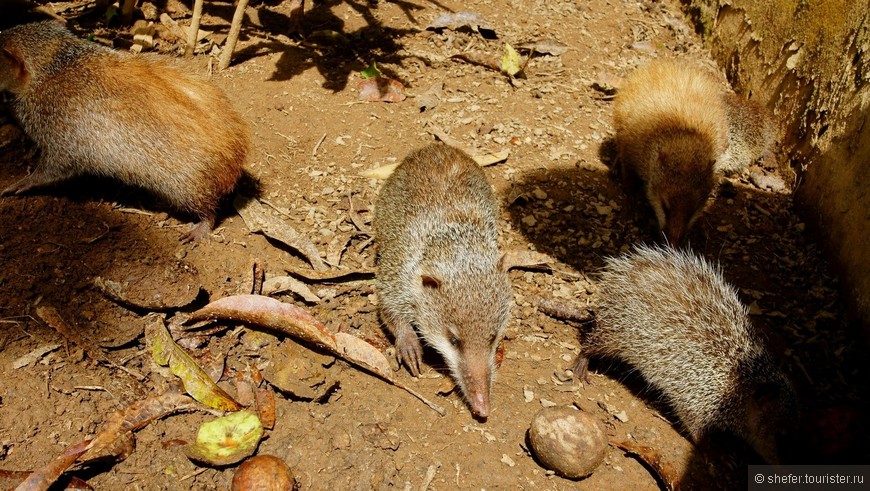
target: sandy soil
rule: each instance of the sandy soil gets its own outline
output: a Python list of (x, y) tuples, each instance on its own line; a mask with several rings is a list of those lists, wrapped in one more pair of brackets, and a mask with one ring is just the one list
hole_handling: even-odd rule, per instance
[[(252, 126), (253, 148), (247, 167), (270, 211), (314, 242), (336, 271), (372, 268), (375, 250), (365, 230), (380, 181), (359, 176), (362, 171), (400, 160), (411, 150), (434, 140), (432, 131), (443, 131), (478, 154), (510, 149), (508, 160), (485, 169), (503, 203), (503, 244), (506, 249), (540, 251), (553, 257), (556, 272), (512, 270), (515, 304), (503, 346), (504, 356), (493, 391), (494, 410), (487, 421), (475, 420), (458, 394), (438, 395), (449, 382), (438, 354), (428, 353), (425, 374), (414, 380), (403, 368), (398, 378), (448, 409), (443, 418), (410, 395), (344, 363), (316, 357), (289, 340), (239, 326), (184, 341), (194, 354), (206, 350), (227, 359), (223, 386), (233, 394), (235, 373), (256, 364), (271, 382), (290, 360), (309, 359), (318, 370), (308, 392), (279, 392), (277, 423), (258, 450), (284, 458), (294, 470), (301, 489), (418, 489), (432, 471), (431, 489), (657, 489), (657, 482), (640, 462), (611, 446), (601, 467), (585, 481), (564, 480), (541, 467), (529, 453), (525, 437), (530, 421), (543, 406), (575, 404), (600, 420), (613, 440), (630, 438), (656, 449), (679, 470), (686, 487), (743, 487), (746, 463), (758, 460), (741, 443), (722, 438), (695, 447), (671, 424), (668, 409), (620, 368), (598, 367), (590, 385), (579, 384), (564, 373), (579, 349), (578, 325), (557, 321), (536, 309), (538, 298), (556, 299), (578, 307), (595, 306), (595, 274), (605, 256), (627, 251), (631, 244), (656, 239), (651, 212), (641, 200), (626, 196), (608, 170), (607, 142), (611, 134), (611, 97), (592, 85), (605, 86), (652, 57), (680, 55), (716, 69), (688, 21), (673, 4), (660, 2), (491, 0), (464, 2), (322, 2), (307, 6), (306, 40), (288, 30), (288, 5), (273, 2), (251, 6), (235, 61), (229, 70), (211, 76)], [(189, 225), (147, 195), (103, 180), (85, 178), (42, 192), (0, 200), (0, 468), (19, 470), (40, 467), (69, 445), (92, 435), (112, 411), (165, 389), (174, 378), (153, 364), (143, 334), (147, 309), (128, 308), (111, 301), (92, 287), (96, 277), (120, 282), (131, 299), (173, 301), (203, 290), (191, 305), (166, 310), (168, 317), (191, 311), (214, 299), (251, 291), (253, 263), (262, 266), (268, 278), (311, 269), (307, 262), (278, 242), (252, 233), (228, 205), (211, 240), (191, 247), (178, 241)], [(861, 409), (867, 405), (867, 374), (860, 361), (863, 354), (838, 295), (838, 284), (793, 208), (790, 192), (760, 188), (749, 176), (731, 176), (714, 204), (692, 232), (692, 248), (721, 264), (799, 390), (805, 414), (797, 462), (867, 462)], [(136, 450), (124, 461), (77, 473), (97, 489), (228, 489), (234, 469), (195, 466), (179, 449), (211, 415), (195, 412), (166, 417), (137, 432)], [(308, 309), (328, 326), (358, 335), (385, 351), (392, 346), (378, 319), (371, 280), (309, 285), (321, 300), (312, 304), (289, 292), (275, 296)], [(416, 96), (443, 82), (441, 104), (421, 112), (414, 96), (400, 103), (357, 102), (358, 74), (372, 62)], [(554, 38), (569, 47), (563, 55), (534, 55), (526, 69), (527, 78), (512, 84), (504, 74), (450, 56), (462, 53), (469, 59), (500, 60), (504, 42), (513, 43)], [(53, 305), (87, 342), (103, 347), (114, 362), (145, 376), (144, 381), (98, 362), (34, 316), (36, 305)], [(6, 124), (0, 150), (0, 188), (27, 174), (32, 147)], [(498, 39), (475, 32), (425, 29), (441, 12), (474, 11), (487, 20)], [(70, 23), (79, 33), (127, 46), (132, 36), (124, 29), (104, 28), (97, 14)], [(232, 14), (231, 4), (207, 1), (204, 26), (222, 40)], [(144, 10), (169, 13), (185, 23), (187, 7), (173, 2)], [(207, 75), (209, 40), (205, 40), (192, 68)], [(157, 47), (174, 55), (180, 43), (169, 39)], [(790, 182), (759, 166), (753, 171), (779, 182)], [(54, 347), (21, 367), (20, 357)], [(349, 219), (349, 196), (362, 231)]]

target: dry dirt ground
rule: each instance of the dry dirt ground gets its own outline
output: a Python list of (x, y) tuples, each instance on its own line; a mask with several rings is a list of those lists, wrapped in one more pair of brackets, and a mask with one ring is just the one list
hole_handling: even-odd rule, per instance
[[(627, 197), (607, 170), (612, 101), (593, 84), (606, 85), (654, 56), (680, 56), (716, 68), (677, 4), (612, 0), (328, 1), (307, 5), (303, 36), (288, 31), (286, 3), (252, 4), (233, 66), (211, 76), (252, 126), (253, 146), (247, 168), (270, 212), (312, 240), (339, 272), (371, 268), (376, 250), (365, 231), (380, 181), (361, 177), (360, 172), (400, 160), (411, 150), (433, 141), (432, 131), (443, 131), (477, 153), (511, 150), (507, 161), (485, 168), (503, 204), (502, 238), (505, 249), (537, 250), (555, 258), (555, 271), (512, 270), (515, 303), (492, 396), (494, 409), (487, 421), (475, 420), (457, 393), (439, 394), (449, 382), (437, 353), (428, 353), (425, 374), (414, 380), (403, 368), (398, 378), (448, 409), (443, 418), (405, 392), (341, 362), (317, 359), (287, 339), (237, 326), (186, 341), (191, 350), (226, 356), (224, 386), (249, 364), (259, 366), (275, 386), (280, 369), (298, 360), (313, 359), (317, 368), (304, 390), (279, 392), (277, 423), (258, 450), (284, 458), (292, 466), (301, 489), (418, 489), (433, 471), (429, 489), (656, 489), (657, 482), (640, 462), (611, 446), (601, 467), (585, 481), (564, 480), (541, 467), (529, 453), (525, 435), (532, 417), (545, 405), (576, 405), (599, 419), (612, 439), (632, 439), (656, 449), (679, 470), (687, 487), (743, 487), (746, 463), (757, 460), (739, 443), (724, 437), (695, 447), (671, 424), (668, 409), (619, 367), (598, 366), (588, 386), (572, 381), (564, 372), (579, 349), (578, 326), (555, 320), (535, 308), (538, 298), (558, 299), (580, 308), (595, 305), (595, 273), (606, 256), (624, 252), (634, 243), (656, 240), (650, 211), (640, 199)], [(0, 468), (22, 470), (40, 467), (70, 444), (92, 435), (112, 411), (165, 389), (174, 378), (153, 364), (143, 334), (147, 309), (123, 307), (92, 287), (96, 277), (120, 282), (130, 298), (171, 301), (202, 289), (194, 304), (164, 312), (169, 316), (196, 309), (210, 300), (251, 291), (253, 263), (260, 264), (268, 278), (311, 269), (294, 251), (249, 230), (228, 205), (211, 240), (191, 247), (178, 241), (188, 225), (143, 193), (90, 177), (43, 192), (0, 199)], [(691, 235), (692, 248), (722, 265), (799, 391), (805, 412), (795, 462), (867, 462), (862, 411), (867, 402), (867, 374), (857, 331), (846, 319), (836, 280), (792, 206), (791, 192), (763, 189), (747, 176), (734, 176), (722, 185), (719, 196)], [(198, 467), (179, 449), (211, 415), (194, 412), (166, 417), (138, 431), (135, 451), (124, 461), (78, 473), (97, 489), (228, 489), (234, 468)], [(305, 307), (328, 326), (358, 335), (385, 351), (392, 345), (378, 320), (371, 280), (310, 284), (320, 303), (309, 303), (289, 292), (276, 297)], [(400, 103), (357, 102), (358, 73), (372, 61), (416, 96), (443, 82), (440, 105), (421, 111), (414, 96)], [(498, 72), (451, 56), (498, 61), (505, 44), (550, 38), (569, 46), (564, 55), (534, 55), (517, 84)], [(36, 305), (53, 305), (84, 339), (107, 350), (109, 358), (145, 379), (93, 361), (83, 350), (35, 318)], [(202, 42), (193, 69), (206, 75), (211, 44), (228, 30), (232, 4), (206, 1), (204, 27), (216, 34)], [(23, 139), (6, 139), (0, 155), (0, 188), (25, 176), (31, 148)], [(430, 21), (447, 11), (474, 11), (485, 18), (497, 38), (465, 30), (426, 31)], [(106, 28), (99, 12), (70, 21), (77, 33), (128, 47), (132, 36), (125, 28)], [(190, 16), (186, 6), (172, 2), (143, 6), (149, 14), (168, 12), (184, 24)], [(177, 55), (177, 39), (159, 43), (158, 50)], [(86, 3), (54, 4), (71, 15)], [(352, 199), (361, 231), (349, 218), (348, 196)], [(24, 355), (45, 352), (22, 365)]]

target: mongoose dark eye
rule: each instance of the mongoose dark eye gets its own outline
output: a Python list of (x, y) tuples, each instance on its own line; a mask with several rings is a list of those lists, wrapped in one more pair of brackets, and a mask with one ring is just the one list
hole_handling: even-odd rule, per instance
[(457, 348), (459, 348), (461, 344), (461, 341), (454, 335), (450, 335), (449, 337), (449, 341), (451, 345)]

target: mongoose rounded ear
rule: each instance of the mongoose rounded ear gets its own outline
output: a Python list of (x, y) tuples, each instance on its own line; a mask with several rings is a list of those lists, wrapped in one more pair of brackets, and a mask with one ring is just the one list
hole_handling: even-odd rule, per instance
[(421, 274), (421, 282), (424, 287), (434, 289), (440, 289), (440, 280), (434, 276), (426, 274)]
[(29, 80), (29, 74), (20, 51), (14, 48), (2, 48), (0, 51), (0, 58), (2, 58), (2, 63), (8, 71), (10, 79), (15, 81), (17, 85), (23, 85)]
[(765, 382), (758, 384), (754, 387), (752, 400), (762, 409), (769, 405), (775, 404), (776, 399), (780, 397), (781, 390), (780, 386), (773, 382)]

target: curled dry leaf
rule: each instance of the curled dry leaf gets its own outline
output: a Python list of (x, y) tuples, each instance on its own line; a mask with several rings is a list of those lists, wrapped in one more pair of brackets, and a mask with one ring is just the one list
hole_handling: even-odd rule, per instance
[(237, 411), (242, 408), (233, 398), (217, 385), (186, 351), (175, 343), (166, 327), (162, 318), (155, 316), (146, 328), (146, 337), (150, 340), (153, 359), (160, 366), (169, 366), (172, 373), (180, 378), (184, 386), (186, 392), (196, 400), (212, 408), (227, 411)]
[(437, 30), (442, 29), (459, 30), (463, 28), (467, 28), (475, 32), (480, 32), (480, 30), (495, 32), (490, 23), (485, 20), (482, 16), (474, 12), (463, 11), (465, 12), (446, 13), (441, 15), (426, 27), (429, 30)]
[(559, 269), (555, 267), (556, 260), (550, 256), (539, 252), (522, 249), (513, 249), (505, 252), (502, 261), (505, 268), (509, 270), (514, 269), (520, 269), (556, 273), (565, 278), (580, 278), (581, 276), (572, 272)]
[(233, 201), (234, 207), (252, 233), (261, 233), (288, 246), (306, 258), (315, 270), (322, 271), (328, 269), (320, 257), (319, 252), (312, 242), (300, 234), (288, 224), (267, 212), (259, 201), (253, 198), (237, 195)]
[(269, 385), (265, 385), (265, 386), (258, 388), (255, 393), (256, 399), (257, 414), (264, 428), (269, 429), (273, 429), (276, 421), (276, 409), (274, 392)]
[(247, 371), (238, 372), (236, 377), (237, 399), (243, 406), (255, 408), (258, 416), (264, 428), (271, 429), (274, 427), (276, 417), (275, 410), (275, 400), (272, 388), (268, 384), (262, 385), (263, 378), (261, 373), (254, 367), (250, 367)]
[(472, 157), (479, 166), (484, 167), (496, 164), (505, 161), (509, 157), (510, 153), (510, 149), (505, 149), (498, 152), (493, 153), (481, 154), (473, 155)]
[(577, 322), (587, 322), (593, 318), (593, 313), (588, 309), (584, 307), (578, 308), (566, 302), (561, 302), (551, 298), (537, 297), (534, 302), (537, 309), (548, 316), (563, 320), (567, 320)]
[(15, 491), (46, 491), (60, 477), (63, 472), (91, 447), (91, 440), (86, 440), (68, 447), (65, 451), (46, 466), (33, 472), (20, 484), (15, 489)]
[(36, 309), (37, 316), (50, 327), (62, 335), (69, 341), (76, 345), (80, 348), (92, 359), (122, 371), (141, 381), (145, 378), (143, 375), (116, 363), (111, 360), (103, 349), (94, 345), (82, 335), (79, 330), (73, 329), (66, 323), (54, 307), (47, 305), (39, 305)]
[(385, 356), (376, 348), (364, 340), (347, 333), (339, 332), (335, 334), (338, 352), (342, 358), (352, 360), (357, 364), (372, 371), (376, 374), (388, 380), (392, 380), (393, 373)]
[(595, 79), (591, 84), (592, 88), (608, 96), (615, 95), (623, 81), (622, 78), (609, 72), (603, 71), (597, 74)]
[[(0, 470), (0, 489), (11, 489), (32, 474), (32, 471), (18, 471)], [(76, 477), (70, 477), (64, 476), (57, 481), (55, 487), (59, 484), (64, 491), (92, 491), (94, 488), (85, 481)]]
[(12, 369), (19, 369), (27, 366), (41, 359), (46, 355), (60, 348), (61, 344), (59, 343), (53, 343), (51, 344), (47, 344), (40, 346), (15, 360), (12, 364)]
[(554, 39), (546, 38), (525, 43), (523, 43), (517, 46), (517, 50), (531, 51), (538, 53), (547, 54), (555, 56), (559, 56), (568, 51), (568, 45)]
[(440, 414), (447, 414), (444, 410), (394, 379), (387, 360), (382, 353), (364, 341), (344, 333), (333, 334), (327, 330), (325, 326), (305, 310), (269, 297), (253, 295), (239, 295), (224, 298), (213, 302), (191, 315), (189, 322), (211, 319), (223, 319), (243, 322), (274, 330), (316, 345), (351, 363), (367, 370), (410, 393)]
[(188, 322), (220, 319), (238, 321), (276, 330), (292, 337), (306, 341), (335, 353), (337, 349), (337, 343), (334, 335), (328, 331), (326, 327), (305, 310), (269, 297), (254, 295), (236, 295), (216, 300), (192, 314)]
[(162, 394), (150, 397), (132, 404), (126, 408), (114, 412), (106, 420), (93, 440), (92, 446), (80, 460), (84, 463), (91, 461), (107, 459), (122, 460), (127, 457), (133, 449), (133, 432), (144, 427), (154, 421), (176, 412), (194, 409), (198, 406), (194, 400), (187, 396), (174, 391), (167, 391)]
[(268, 358), (272, 361), (266, 369), (265, 375), (270, 384), (282, 393), (295, 399), (312, 400), (319, 400), (326, 396), (331, 387), (336, 386), (339, 369), (339, 365), (335, 363), (335, 357), (307, 349), (300, 344), (292, 340), (287, 340), (280, 345), (270, 347), (267, 353)]
[(313, 293), (307, 285), (291, 276), (278, 276), (269, 278), (263, 283), (262, 294), (267, 296), (289, 291), (296, 294), (308, 303), (321, 303), (320, 297)]
[(303, 271), (295, 269), (288, 269), (287, 272), (298, 278), (301, 278), (310, 283), (339, 283), (355, 281), (363, 281), (375, 279), (375, 270), (367, 268), (359, 268), (352, 271), (331, 271), (319, 273), (313, 273), (309, 271)]
[(431, 86), (423, 93), (415, 97), (415, 101), (419, 110), (422, 112), (433, 109), (438, 106), (441, 102), (444, 84), (442, 81), (438, 81)]
[(376, 102), (400, 102), (405, 100), (404, 85), (397, 80), (385, 77), (373, 77), (361, 81), (358, 85), (358, 99), (363, 101)]
[(387, 164), (374, 169), (369, 169), (361, 172), (360, 174), (362, 177), (374, 179), (384, 180), (388, 178), (395, 170), (399, 166), (398, 162), (393, 164)]
[(210, 465), (221, 466), (233, 464), (242, 460), (254, 453), (264, 433), (263, 427), (257, 415), (249, 410), (242, 410), (203, 424), (198, 429), (196, 442), (184, 449), (185, 454), (192, 460)]
[(668, 491), (672, 491), (679, 488), (680, 474), (672, 464), (665, 461), (660, 452), (651, 447), (639, 444), (630, 440), (618, 441), (610, 440), (611, 444), (642, 461), (650, 469), (655, 473), (655, 477), (663, 484)]

